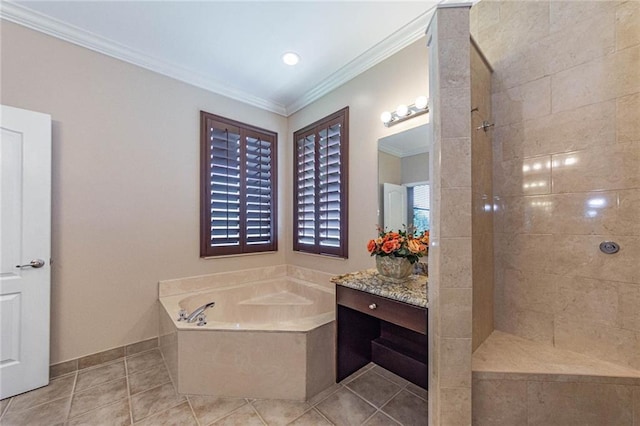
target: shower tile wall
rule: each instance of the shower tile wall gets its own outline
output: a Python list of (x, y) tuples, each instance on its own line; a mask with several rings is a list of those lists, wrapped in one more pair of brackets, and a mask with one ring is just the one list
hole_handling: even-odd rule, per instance
[[(494, 180), (497, 210), (495, 216), (495, 329), (635, 368), (640, 370), (640, 163), (640, 3), (635, 1), (597, 2), (513, 2), (484, 0), (471, 9), (472, 33), (493, 66)], [(603, 240), (614, 240), (622, 247), (618, 254), (604, 255), (597, 247)]]

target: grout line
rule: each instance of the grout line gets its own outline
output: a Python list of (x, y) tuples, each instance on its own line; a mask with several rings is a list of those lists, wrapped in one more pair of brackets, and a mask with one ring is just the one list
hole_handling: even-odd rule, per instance
[[(190, 408), (193, 416), (198, 426), (202, 426), (193, 408), (192, 404), (188, 395), (185, 395), (185, 397)], [(175, 390), (175, 385), (174, 388)]]
[(128, 365), (127, 361), (126, 350), (125, 351), (124, 364), (125, 370), (125, 374), (127, 393), (127, 399), (129, 407), (129, 411), (130, 423), (132, 426), (134, 422), (133, 411), (133, 407), (131, 398), (130, 387), (129, 376)]
[(311, 409), (314, 410), (331, 425), (335, 425), (332, 421), (325, 416), (318, 408), (314, 407)]
[(268, 424), (264, 419), (256, 408), (257, 407), (253, 406), (252, 402), (250, 402), (248, 403), (251, 408), (252, 408), (255, 413), (265, 426), (268, 426)]
[(0, 419), (1, 421), (5, 414), (6, 413), (13, 402), (14, 398), (13, 397), (9, 397), (9, 400), (7, 404), (2, 412), (0, 412)]
[(78, 377), (78, 371), (76, 370), (74, 379), (74, 383), (73, 383), (69, 399), (69, 403), (65, 417), (65, 424), (69, 419), (72, 405), (74, 401), (75, 395), (75, 390), (77, 385)]

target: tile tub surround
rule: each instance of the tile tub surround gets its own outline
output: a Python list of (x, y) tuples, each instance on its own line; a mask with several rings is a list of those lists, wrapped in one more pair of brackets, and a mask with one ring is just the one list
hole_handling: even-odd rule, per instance
[(361, 271), (335, 276), (331, 278), (331, 282), (342, 286), (351, 288), (395, 300), (422, 307), (428, 308), (427, 291), (427, 287), (428, 277), (424, 275), (410, 275), (405, 282), (400, 283), (388, 281), (381, 277), (375, 269), (369, 269)]
[(371, 363), (339, 384), (333, 384), (308, 401), (292, 401), (268, 399), (220, 398), (198, 395), (177, 395), (169, 379), (167, 370), (157, 349), (150, 351), (74, 372), (55, 379), (46, 387), (0, 401), (0, 424), (10, 426), (31, 426), (60, 424), (73, 425), (165, 425), (198, 426), (235, 424), (268, 426), (288, 425), (369, 425), (422, 426), (426, 424), (428, 393), (385, 370)]
[[(209, 276), (210, 287), (206, 287), (207, 277), (196, 277), (197, 286), (186, 284), (187, 289), (199, 288), (195, 293), (179, 293), (175, 290), (185, 290), (184, 279), (176, 286), (175, 281), (168, 283), (169, 291), (164, 293), (164, 283), (160, 283), (160, 294), (172, 294), (160, 297), (160, 345), (176, 388), (180, 394), (197, 394), (225, 397), (275, 398), (305, 401), (333, 383), (335, 375), (335, 292), (321, 274), (309, 271), (280, 268), (278, 276), (265, 280), (255, 280), (271, 274), (255, 270), (237, 280), (226, 281), (227, 274)], [(189, 312), (201, 305), (214, 300), (217, 304), (206, 312), (208, 324), (203, 327), (176, 320), (179, 309), (184, 307)], [(284, 275), (289, 271), (297, 276), (324, 281), (324, 286)]]
[(640, 426), (637, 397), (640, 390), (640, 371), (631, 369), (578, 353), (559, 349), (502, 332), (496, 331), (473, 354), (473, 425), (580, 425), (584, 424)]

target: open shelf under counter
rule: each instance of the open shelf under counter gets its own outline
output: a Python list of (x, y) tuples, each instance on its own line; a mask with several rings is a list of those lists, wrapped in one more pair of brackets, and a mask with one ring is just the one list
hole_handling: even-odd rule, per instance
[(428, 278), (424, 275), (413, 275), (403, 282), (390, 281), (379, 275), (375, 269), (371, 269), (333, 277), (332, 282), (336, 283), (337, 355), (336, 382), (341, 381), (370, 362), (374, 362), (413, 383), (426, 389), (428, 377), (427, 364), (428, 359), (427, 346), (427, 286)]

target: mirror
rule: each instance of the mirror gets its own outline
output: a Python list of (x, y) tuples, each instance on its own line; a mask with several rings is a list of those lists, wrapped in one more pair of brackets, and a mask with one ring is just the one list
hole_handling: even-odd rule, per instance
[(430, 211), (429, 194), (429, 149), (431, 145), (429, 124), (425, 124), (379, 139), (378, 144), (378, 176), (379, 180), (378, 209), (378, 224), (388, 230), (398, 230), (410, 225), (415, 226), (419, 232), (429, 229), (429, 215)]

